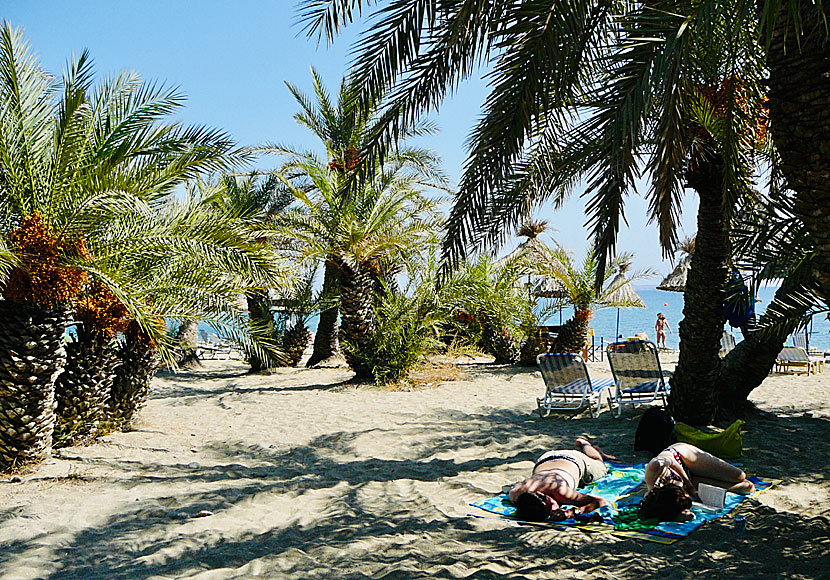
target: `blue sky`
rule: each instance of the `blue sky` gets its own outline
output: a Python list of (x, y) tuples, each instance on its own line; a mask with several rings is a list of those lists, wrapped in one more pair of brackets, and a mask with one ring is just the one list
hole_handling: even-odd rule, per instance
[[(256, 145), (274, 141), (302, 147), (317, 147), (317, 143), (291, 119), (297, 105), (283, 83), (288, 82), (310, 92), (310, 66), (314, 66), (334, 91), (350, 62), (350, 46), (357, 36), (359, 25), (352, 27), (329, 48), (306, 38), (297, 22), (296, 0), (166, 0), (109, 0), (6, 0), (1, 16), (23, 30), (46, 69), (58, 74), (72, 54), (88, 48), (101, 76), (132, 68), (146, 78), (177, 86), (188, 96), (187, 107), (181, 115), (182, 121), (224, 129), (242, 144)], [(457, 183), (466, 157), (466, 139), (475, 123), (487, 92), (485, 80), (469, 80), (433, 117), (441, 128), (441, 133), (422, 142), (440, 153), (449, 176)], [(622, 229), (618, 249), (636, 253), (635, 268), (651, 268), (664, 275), (672, 269), (670, 263), (662, 261), (655, 226), (646, 224), (647, 202), (635, 194), (626, 204), (630, 227)], [(584, 201), (576, 196), (557, 212), (545, 205), (535, 216), (549, 221), (553, 237), (580, 257), (586, 249), (588, 233), (584, 228)], [(687, 190), (682, 235), (693, 235), (697, 200), (692, 192)], [(276, 163), (263, 158), (257, 166), (269, 168)]]

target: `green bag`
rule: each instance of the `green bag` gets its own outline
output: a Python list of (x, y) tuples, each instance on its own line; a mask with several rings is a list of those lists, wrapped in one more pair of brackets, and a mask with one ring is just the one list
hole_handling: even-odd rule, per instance
[(677, 441), (691, 444), (718, 457), (726, 459), (742, 457), (742, 439), (741, 430), (746, 421), (737, 420), (724, 430), (718, 433), (706, 433), (681, 422), (676, 422), (675, 429)]

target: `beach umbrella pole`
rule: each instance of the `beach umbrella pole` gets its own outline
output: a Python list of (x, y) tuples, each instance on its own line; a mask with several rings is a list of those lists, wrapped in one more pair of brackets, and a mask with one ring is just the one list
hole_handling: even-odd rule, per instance
[(616, 329), (614, 337), (614, 338), (615, 343), (618, 339), (619, 335), (619, 326), (620, 310), (621, 309), (617, 308)]

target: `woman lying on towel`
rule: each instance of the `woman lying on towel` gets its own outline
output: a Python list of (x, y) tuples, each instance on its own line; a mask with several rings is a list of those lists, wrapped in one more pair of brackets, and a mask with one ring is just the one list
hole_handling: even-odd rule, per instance
[[(576, 445), (580, 450), (560, 450), (546, 452), (537, 460), (531, 476), (515, 485), (509, 493), (510, 500), (517, 507), (516, 517), (528, 521), (563, 520), (578, 514), (594, 511), (609, 502), (601, 498), (578, 492), (576, 488), (585, 485), (606, 474), (607, 469), (602, 461), (615, 457), (604, 454), (599, 448), (580, 438), (575, 441)], [(576, 506), (576, 510), (562, 510), (559, 504)]]
[(693, 499), (699, 500), (696, 486), (701, 483), (713, 485), (734, 493), (749, 494), (754, 491), (754, 484), (748, 480), (742, 470), (692, 445), (685, 443), (675, 443), (661, 452), (648, 463), (645, 470), (645, 480), (649, 489), (639, 507), (639, 518), (644, 519), (656, 518), (662, 521), (689, 520), (693, 517), (689, 510)]

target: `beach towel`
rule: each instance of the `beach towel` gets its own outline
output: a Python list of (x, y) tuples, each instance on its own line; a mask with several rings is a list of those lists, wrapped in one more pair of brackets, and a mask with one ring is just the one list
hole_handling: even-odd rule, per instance
[[(559, 522), (520, 522), (558, 529), (576, 528), (587, 532), (598, 531), (665, 544), (671, 544), (685, 537), (705, 523), (728, 514), (744, 500), (762, 493), (780, 481), (765, 481), (753, 476), (747, 477), (756, 485), (756, 491), (749, 496), (727, 493), (724, 508), (716, 510), (695, 506), (691, 509), (695, 519), (685, 522), (661, 522), (638, 519), (636, 507), (647, 490), (644, 479), (646, 464), (628, 465), (607, 462), (608, 474), (584, 487), (578, 488), (580, 492), (601, 497), (611, 504), (596, 511), (602, 518), (602, 522), (580, 523), (572, 518)], [(500, 496), (474, 502), (473, 506), (502, 518), (518, 522), (513, 516), (515, 511), (506, 493)], [(469, 514), (475, 517), (488, 517), (475, 514)]]

